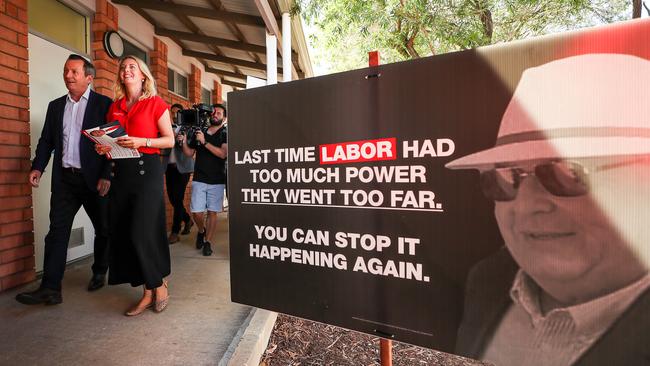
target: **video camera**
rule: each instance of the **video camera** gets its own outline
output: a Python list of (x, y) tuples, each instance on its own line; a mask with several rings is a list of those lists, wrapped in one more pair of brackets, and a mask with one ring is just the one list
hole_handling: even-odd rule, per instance
[[(213, 111), (213, 106), (202, 104), (203, 103), (194, 105), (191, 109), (180, 110), (177, 115), (177, 122), (180, 127), (178, 133), (186, 135), (186, 142), (188, 147), (195, 149), (199, 146), (196, 139), (196, 132), (201, 131), (205, 134), (207, 129), (210, 127), (210, 123)], [(178, 146), (182, 146), (181, 141)]]

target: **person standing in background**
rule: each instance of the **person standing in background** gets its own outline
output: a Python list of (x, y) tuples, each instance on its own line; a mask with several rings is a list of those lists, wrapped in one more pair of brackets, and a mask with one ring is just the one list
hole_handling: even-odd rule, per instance
[[(194, 168), (194, 160), (183, 153), (183, 149), (177, 143), (170, 150), (167, 160), (165, 177), (166, 175), (167, 196), (173, 208), (173, 217), (171, 233), (168, 239), (170, 244), (174, 244), (180, 240), (179, 233), (184, 235), (189, 234), (193, 222), (184, 205), (184, 199), (187, 185)], [(177, 113), (183, 110), (182, 104), (174, 104), (171, 108), (171, 113), (175, 125), (177, 121)], [(178, 126), (174, 126), (174, 134), (176, 140), (178, 137)], [(185, 224), (181, 233), (181, 223)]]
[[(185, 135), (180, 135), (180, 141), (183, 146), (183, 152), (190, 157), (196, 153), (195, 171), (192, 183), (192, 194), (190, 208), (199, 231), (196, 240), (196, 249), (202, 249), (203, 256), (210, 256), (212, 252), (210, 240), (216, 231), (217, 215), (223, 208), (223, 200), (226, 179), (225, 166), (227, 155), (227, 133), (223, 126), (223, 122), (227, 112), (224, 106), (215, 103), (210, 125), (205, 134), (201, 131), (196, 132), (196, 140), (198, 145), (195, 149), (188, 146)], [(204, 216), (207, 209), (207, 222), (204, 226)]]

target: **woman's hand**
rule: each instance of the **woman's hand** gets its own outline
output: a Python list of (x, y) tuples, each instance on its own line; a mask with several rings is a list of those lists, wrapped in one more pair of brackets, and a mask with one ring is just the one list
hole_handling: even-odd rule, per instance
[(126, 148), (134, 149), (138, 149), (138, 148), (146, 145), (146, 138), (134, 137), (130, 136), (126, 136), (124, 137), (120, 137), (116, 139), (116, 143), (120, 146)]
[(112, 150), (112, 147), (109, 145), (96, 144), (95, 147), (96, 152), (100, 155), (104, 155), (108, 153)]

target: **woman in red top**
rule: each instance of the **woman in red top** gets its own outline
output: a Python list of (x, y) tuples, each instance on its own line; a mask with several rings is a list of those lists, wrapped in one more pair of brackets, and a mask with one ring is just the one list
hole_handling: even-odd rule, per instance
[[(170, 274), (170, 255), (166, 232), (165, 209), (163, 195), (163, 169), (159, 156), (160, 148), (172, 148), (174, 144), (173, 132), (167, 104), (157, 95), (154, 79), (146, 64), (135, 56), (126, 56), (119, 62), (119, 69), (114, 89), (116, 99), (108, 111), (107, 121), (119, 121), (129, 137), (119, 137), (116, 142), (123, 147), (137, 149), (141, 154), (140, 158), (117, 159), (112, 161), (112, 186), (110, 192), (110, 237), (109, 284), (129, 283), (134, 286), (144, 285), (144, 293), (139, 302), (124, 314), (128, 316), (138, 315), (151, 306), (157, 312), (161, 312), (167, 306), (169, 297), (167, 283), (163, 278)], [(98, 145), (96, 150), (101, 154), (107, 153), (111, 147)]]

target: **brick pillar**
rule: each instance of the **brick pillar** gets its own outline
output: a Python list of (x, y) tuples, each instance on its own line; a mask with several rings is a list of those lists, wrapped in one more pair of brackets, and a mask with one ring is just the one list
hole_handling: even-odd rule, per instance
[(93, 58), (93, 62), (97, 70), (97, 74), (94, 80), (94, 90), (99, 93), (114, 98), (113, 88), (115, 80), (117, 76), (118, 68), (117, 60), (110, 57), (104, 49), (103, 42), (104, 34), (109, 31), (116, 31), (118, 28), (118, 9), (106, 0), (96, 0), (96, 12), (92, 24), (91, 30), (93, 33), (94, 41), (91, 45), (91, 54)]
[(213, 103), (217, 103), (219, 104), (223, 103), (222, 92), (222, 84), (219, 82), (215, 80), (214, 82), (214, 86), (212, 94)]
[(192, 104), (196, 104), (201, 103), (201, 70), (193, 64), (191, 64), (191, 72), (189, 76), (188, 85), (188, 98)]
[(0, 0), (0, 292), (8, 289), (35, 280), (35, 269), (32, 202), (31, 189), (27, 182), (27, 178), (30, 166), (30, 150), (28, 50), (27, 0)]
[[(168, 48), (166, 44), (158, 38), (154, 36), (154, 49), (149, 52), (150, 64), (150, 70), (155, 80), (158, 95), (170, 105), (173, 104), (168, 88), (168, 69), (167, 65), (168, 55)], [(173, 217), (173, 209), (167, 197), (166, 188), (167, 190), (166, 183), (165, 184), (166, 223), (167, 230), (171, 230), (171, 228)]]
[(156, 82), (158, 95), (170, 104), (172, 104), (170, 98), (168, 87), (168, 69), (167, 65), (168, 55), (168, 46), (158, 38), (154, 36), (154, 50), (149, 52), (150, 62), (150, 68)]

